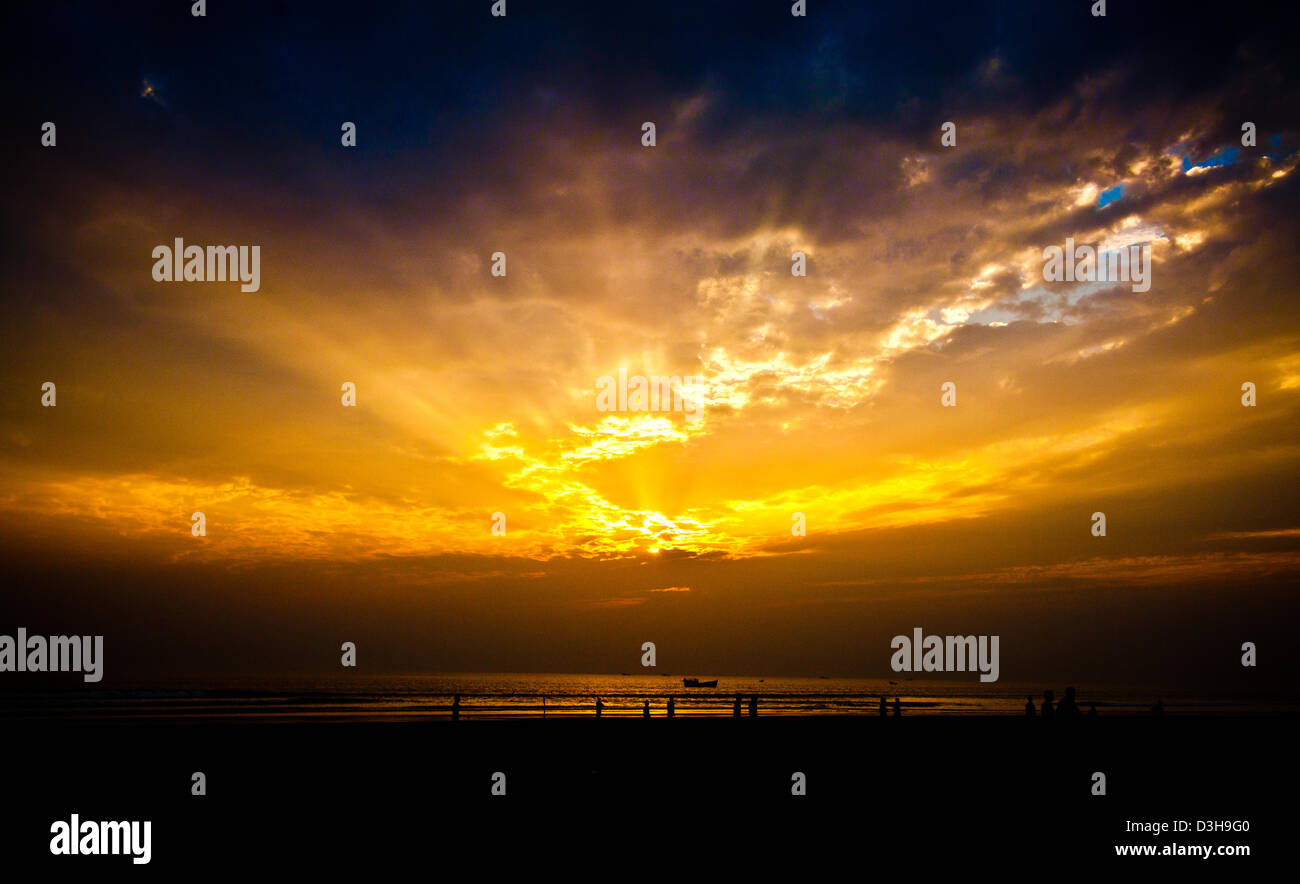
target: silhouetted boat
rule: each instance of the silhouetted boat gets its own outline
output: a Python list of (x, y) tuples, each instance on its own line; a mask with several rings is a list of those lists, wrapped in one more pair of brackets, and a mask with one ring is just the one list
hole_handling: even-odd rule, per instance
[(683, 678), (684, 687), (691, 688), (712, 688), (717, 687), (718, 681), (717, 679), (709, 681), (702, 681), (692, 678)]

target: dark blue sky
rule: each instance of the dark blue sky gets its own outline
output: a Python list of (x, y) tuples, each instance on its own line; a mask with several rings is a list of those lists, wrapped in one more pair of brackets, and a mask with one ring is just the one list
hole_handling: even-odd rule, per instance
[[(792, 18), (788, 2), (628, 2), (596, 4), (512, 0), (506, 19), (491, 18), (488, 0), (435, 3), (209, 3), (207, 18), (195, 19), (180, 0), (166, 3), (50, 3), (6, 15), (4, 77), (13, 85), (11, 123), (26, 132), (48, 118), (61, 121), (64, 147), (104, 155), (118, 152), (165, 164), (178, 153), (202, 154), (204, 164), (258, 169), (269, 175), (291, 175), (302, 153), (334, 145), (341, 118), (358, 122), (368, 159), (415, 151), (433, 161), (463, 161), (512, 136), (511, 115), (521, 107), (544, 107), (558, 127), (574, 118), (607, 119), (611, 128), (656, 117), (666, 102), (709, 86), (723, 97), (708, 124), (718, 134), (768, 119), (821, 123), (846, 119), (882, 123), (927, 139), (936, 122), (1009, 104), (1032, 109), (1057, 99), (1082, 75), (1126, 64), (1135, 90), (1170, 100), (1214, 90), (1245, 64), (1261, 68), (1253, 101), (1263, 119), (1292, 109), (1295, 63), (1283, 49), (1294, 28), (1295, 12), (1180, 3), (1111, 2), (1106, 18), (1093, 18), (1086, 1), (1017, 3), (840, 3), (812, 0), (807, 18)], [(975, 90), (957, 90), (954, 85), (993, 57), (1010, 73)], [(167, 109), (139, 97), (144, 78), (157, 85)]]

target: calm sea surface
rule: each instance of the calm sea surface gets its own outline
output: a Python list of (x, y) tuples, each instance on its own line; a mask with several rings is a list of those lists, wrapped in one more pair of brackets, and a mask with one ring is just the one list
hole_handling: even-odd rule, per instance
[[(0, 693), (0, 706), (7, 714), (45, 716), (280, 717), (447, 718), (453, 695), (461, 694), (461, 718), (501, 718), (521, 716), (592, 716), (597, 696), (603, 701), (605, 717), (640, 716), (647, 700), (653, 716), (663, 716), (668, 696), (673, 696), (678, 717), (731, 716), (736, 695), (743, 694), (742, 712), (747, 712), (749, 697), (759, 697), (759, 715), (878, 715), (880, 697), (898, 698), (904, 715), (1023, 715), (1027, 695), (1033, 695), (1037, 706), (1045, 688), (1053, 689), (1059, 703), (1066, 685), (981, 684), (976, 678), (960, 681), (758, 677), (699, 675), (701, 679), (719, 678), (718, 688), (684, 688), (680, 676), (632, 674), (628, 675), (468, 673), (461, 674), (246, 678), (167, 680), (96, 690), (75, 684), (62, 691)], [(1147, 715), (1158, 697), (1168, 714), (1233, 714), (1294, 713), (1300, 708), (1295, 699), (1208, 691), (1191, 692), (1165, 686), (1096, 686), (1077, 684), (1077, 696), (1082, 712), (1095, 703), (1099, 715)]]

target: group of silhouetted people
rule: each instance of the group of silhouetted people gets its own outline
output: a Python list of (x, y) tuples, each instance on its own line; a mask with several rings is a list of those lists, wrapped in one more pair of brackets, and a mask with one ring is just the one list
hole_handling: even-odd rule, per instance
[[(758, 714), (758, 696), (751, 696), (748, 701), (748, 715), (755, 718)], [(675, 717), (676, 707), (675, 698), (670, 696), (667, 701), (666, 708), (666, 717)], [(741, 713), (743, 699), (741, 695), (737, 695), (734, 702), (733, 713), (734, 717), (741, 717)], [(604, 704), (600, 697), (595, 697), (595, 716), (598, 718), (602, 716), (604, 708)], [(651, 718), (650, 700), (643, 701), (642, 718)], [(453, 718), (458, 717), (458, 703), (458, 696), (453, 706)]]
[[(1027, 697), (1027, 701), (1025, 705), (1025, 713), (1028, 718), (1037, 714), (1044, 718), (1076, 718), (1082, 715), (1075, 698), (1075, 687), (1067, 687), (1065, 696), (1059, 703), (1055, 703), (1055, 693), (1050, 689), (1045, 690), (1040, 710), (1036, 712), (1032, 696)], [(1097, 717), (1096, 704), (1089, 704), (1089, 710), (1086, 717)]]
[[(881, 696), (879, 706), (879, 714), (882, 718), (888, 715), (888, 706), (886, 698)], [(901, 705), (900, 698), (895, 697), (892, 704), (893, 714), (896, 717), (901, 716)]]
[[(1085, 715), (1080, 710), (1076, 701), (1074, 687), (1067, 687), (1064, 698), (1057, 704), (1054, 700), (1054, 692), (1049, 689), (1044, 691), (1041, 708), (1036, 710), (1033, 697), (1028, 695), (1024, 714), (1029, 718), (1038, 715), (1044, 718), (1076, 718)], [(1164, 709), (1162, 700), (1158, 699), (1151, 708), (1151, 714), (1158, 716), (1163, 715)], [(1091, 703), (1085, 717), (1093, 718), (1098, 716), (1095, 704)]]
[[(748, 701), (748, 715), (755, 718), (758, 714), (758, 696), (751, 696)], [(733, 717), (741, 717), (742, 703), (743, 699), (741, 695), (736, 695), (733, 707)], [(675, 701), (674, 697), (669, 697), (666, 709), (667, 718), (675, 717)], [(650, 718), (649, 700), (646, 700), (643, 707), (643, 717)]]
[[(669, 697), (666, 707), (666, 716), (670, 718), (674, 717), (676, 705), (674, 697)], [(649, 700), (643, 701), (643, 718), (647, 719), (651, 717), (651, 712)], [(599, 699), (597, 715), (599, 716), (600, 712)]]

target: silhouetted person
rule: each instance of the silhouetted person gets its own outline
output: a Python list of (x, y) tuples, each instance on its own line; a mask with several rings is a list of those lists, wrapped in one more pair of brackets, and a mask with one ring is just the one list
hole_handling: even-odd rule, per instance
[(647, 719), (651, 717), (650, 708), (648, 700), (645, 700), (643, 707), (643, 717)]
[(1028, 696), (1025, 706), (1025, 715), (1028, 717), (1035, 717), (1036, 712), (1032, 696)]
[(737, 695), (734, 702), (733, 711), (733, 717), (741, 717), (742, 713), (741, 709), (742, 705), (742, 699), (741, 695)]
[(604, 705), (600, 698), (598, 696), (596, 699), (595, 713), (597, 718), (601, 717), (603, 711)]
[(1090, 708), (1088, 714), (1087, 712), (1087, 717), (1094, 718), (1098, 716), (1095, 704), (1090, 704)]
[(1041, 710), (1042, 717), (1047, 718), (1053, 718), (1055, 713), (1053, 704), (1054, 692), (1049, 689), (1044, 691), (1044, 697)]
[(1164, 710), (1162, 700), (1158, 699), (1151, 709), (1153, 715), (1159, 716), (1163, 715)]
[(458, 694), (454, 696), (451, 708), (452, 720), (458, 720), (460, 712), (460, 698)]
[(674, 698), (670, 697), (667, 703), (667, 717), (672, 718), (675, 714), (675, 702)]
[(885, 697), (881, 697), (879, 707), (879, 715), (883, 717), (887, 716), (887, 702)]
[(749, 700), (749, 717), (756, 717), (758, 714), (758, 700), (757, 696), (751, 696)]
[(1057, 707), (1057, 714), (1061, 717), (1071, 718), (1078, 717), (1080, 713), (1075, 700), (1075, 689), (1067, 686), (1065, 696)]
[(895, 697), (893, 704), (893, 715), (897, 717), (901, 716), (901, 707), (900, 698)]

